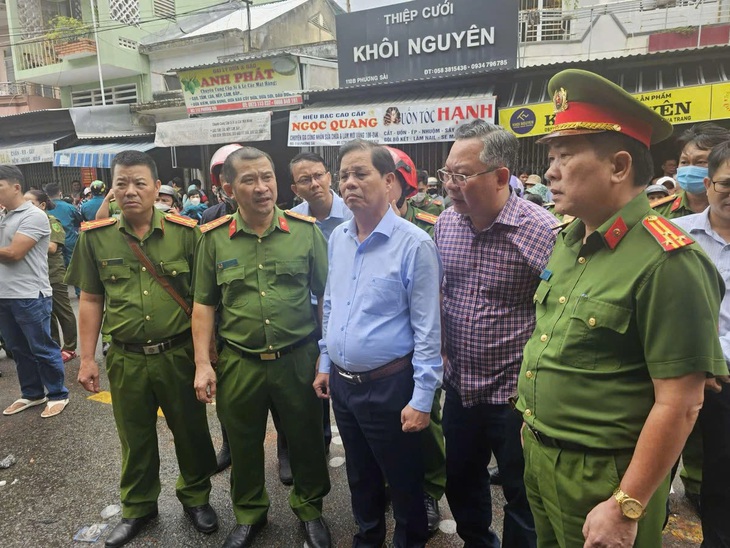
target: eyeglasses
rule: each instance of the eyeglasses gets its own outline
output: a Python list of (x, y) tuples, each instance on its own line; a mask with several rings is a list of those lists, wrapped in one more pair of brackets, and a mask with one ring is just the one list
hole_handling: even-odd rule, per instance
[(320, 173), (315, 173), (310, 176), (306, 176), (299, 178), (296, 182), (297, 185), (304, 187), (311, 185), (313, 181), (319, 182), (328, 174), (325, 172), (318, 172)]
[(437, 174), (441, 183), (447, 183), (452, 181), (461, 187), (466, 186), (468, 179), (469, 179), (486, 174), (496, 171), (500, 167), (496, 167), (471, 175), (466, 175), (452, 172), (442, 168), (442, 169), (437, 170)]
[(730, 180), (724, 180), (722, 181), (711, 181), (713, 186), (713, 190), (718, 193), (727, 194), (725, 193), (730, 193)]

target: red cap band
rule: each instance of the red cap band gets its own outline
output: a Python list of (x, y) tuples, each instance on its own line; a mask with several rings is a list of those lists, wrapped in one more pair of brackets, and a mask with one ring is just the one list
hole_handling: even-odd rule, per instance
[[(638, 119), (626, 116), (619, 112), (605, 109), (595, 104), (570, 101), (567, 110), (556, 112), (554, 131), (560, 131), (566, 129), (611, 130), (608, 128), (590, 127), (595, 124), (604, 124), (618, 126), (613, 130), (627, 135), (639, 141), (649, 148), (651, 141), (652, 128), (650, 124)], [(569, 124), (574, 127), (563, 128), (559, 126)]]

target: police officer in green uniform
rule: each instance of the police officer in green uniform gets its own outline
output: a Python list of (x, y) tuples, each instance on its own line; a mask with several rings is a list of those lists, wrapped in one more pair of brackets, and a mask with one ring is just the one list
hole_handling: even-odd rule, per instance
[[(543, 139), (549, 149), (547, 174), (558, 212), (579, 218), (561, 233), (534, 297), (537, 324), (526, 346), (519, 379), (517, 408), (524, 418), (525, 481), (540, 546), (614, 546), (661, 547), (670, 472), (699, 413), (706, 376), (728, 373), (717, 335), (717, 321), (724, 283), (709, 259), (689, 237), (650, 209), (644, 190), (654, 170), (648, 146), (671, 136), (672, 125), (616, 85), (590, 72), (566, 69), (548, 82), (557, 112), (553, 132)], [(666, 285), (681, 284), (685, 290), (666, 300)], [(683, 337), (672, 337), (681, 324)]]
[[(445, 444), (442, 425), (441, 402), (442, 391), (440, 387), (434, 394), (429, 425), (423, 434), (424, 498), (429, 532), (432, 536), (437, 532), (441, 518), (438, 501), (444, 496), (446, 481)], [(425, 231), (432, 238), (438, 216), (421, 210), (413, 206), (406, 198), (417, 189), (416, 172), (412, 159), (402, 150), (393, 147), (385, 146), (391, 154), (396, 167), (396, 175), (399, 185), (392, 185), (389, 197), (392, 207), (397, 214)]]
[[(312, 388), (319, 353), (317, 343), (319, 324), (310, 302), (310, 292), (319, 298), (323, 295), (327, 276), (327, 243), (313, 218), (276, 208), (277, 188), (273, 162), (267, 154), (251, 146), (233, 151), (226, 159), (222, 171), (227, 193), (230, 189), (238, 205), (238, 211), (201, 226), (203, 234), (196, 257), (193, 326), (197, 372), (195, 386), (199, 400), (210, 403), (217, 394), (217, 411), (228, 436), (232, 461), (231, 494), (237, 525), (225, 541), (225, 548), (249, 546), (266, 522), (269, 502), (264, 483), (264, 441), (269, 408), (275, 408), (288, 443), (294, 485), (289, 498), (290, 506), (303, 525), (308, 545), (313, 548), (331, 547), (330, 532), (322, 516), (322, 500), (330, 488), (324, 445), (321, 404)], [(218, 356), (216, 372), (212, 369), (209, 345), (214, 333), (214, 315), (217, 306), (221, 308), (218, 334), (224, 344)]]
[[(76, 357), (77, 337), (77, 331), (76, 318), (68, 296), (68, 286), (63, 282), (66, 271), (63, 256), (63, 250), (66, 238), (66, 233), (59, 220), (48, 212), (56, 207), (54, 203), (45, 192), (38, 190), (30, 190), (24, 195), (25, 199), (46, 212), (50, 222), (51, 232), (48, 253), (48, 267), (49, 279), (53, 292), (53, 304), (51, 316), (51, 335), (53, 339), (61, 348), (62, 359), (64, 363)], [(59, 330), (59, 323), (63, 334), (63, 343), (62, 345)]]
[[(112, 163), (113, 189), (123, 212), (120, 218), (113, 217), (84, 224), (65, 280), (81, 288), (79, 308), (80, 323), (81, 361), (78, 380), (90, 392), (99, 392), (99, 372), (94, 356), (100, 329), (111, 336), (112, 342), (106, 361), (115, 420), (122, 447), (121, 496), (123, 518), (106, 539), (107, 547), (122, 546), (136, 536), (144, 526), (157, 515), (157, 500), (160, 490), (157, 430), (157, 409), (161, 408), (173, 436), (180, 473), (176, 486), (177, 496), (197, 530), (210, 534), (218, 528), (217, 515), (208, 503), (211, 486), (210, 478), (216, 467), (215, 456), (208, 428), (205, 406), (197, 400), (193, 386), (195, 370), (189, 315), (194, 250), (200, 235), (192, 220), (172, 215), (165, 215), (153, 207), (160, 184), (154, 160), (142, 152), (130, 150), (117, 154)], [(139, 252), (147, 256), (156, 276), (171, 286), (174, 296), (155, 277)]]
[[(730, 139), (730, 131), (715, 124), (708, 122), (694, 125), (683, 133), (678, 140), (681, 150), (679, 166), (676, 177), (682, 190), (678, 195), (662, 199), (654, 204), (654, 209), (663, 216), (669, 219), (674, 219), (701, 212), (709, 205), (703, 181), (708, 175), (708, 157), (713, 147)], [(695, 510), (699, 512), (699, 501), (702, 478), (702, 435), (698, 424), (692, 431), (682, 452), (682, 462), (683, 468), (680, 475), (685, 489), (685, 496)]]
[(437, 196), (431, 196), (428, 192), (428, 172), (421, 170), (417, 172), (417, 192), (408, 200), (408, 204), (411, 205), (417, 209), (433, 215), (438, 216), (444, 209), (444, 204), (442, 199)]

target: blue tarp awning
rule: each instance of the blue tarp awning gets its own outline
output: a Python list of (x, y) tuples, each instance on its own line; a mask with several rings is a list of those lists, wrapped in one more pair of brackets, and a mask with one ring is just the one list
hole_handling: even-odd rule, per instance
[(115, 155), (120, 152), (126, 150), (135, 150), (146, 152), (156, 147), (154, 142), (145, 140), (129, 140), (124, 142), (100, 143), (80, 145), (61, 150), (55, 152), (53, 164), (56, 167), (82, 167), (111, 168), (112, 161)]

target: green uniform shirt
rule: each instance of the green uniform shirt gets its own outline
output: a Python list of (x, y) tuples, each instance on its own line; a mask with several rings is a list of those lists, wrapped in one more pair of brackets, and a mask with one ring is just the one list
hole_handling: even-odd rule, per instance
[[(577, 220), (561, 233), (534, 297), (536, 308), (536, 329), (526, 345), (518, 385), (518, 409), (527, 423), (548, 436), (598, 449), (630, 449), (634, 447), (654, 401), (652, 378), (672, 378), (699, 371), (715, 374), (728, 374), (717, 334), (720, 302), (724, 292), (723, 281), (710, 260), (696, 243), (667, 252), (641, 222), (654, 214), (642, 192), (582, 243), (585, 226)], [(684, 288), (668, 298), (666, 288), (678, 284)], [(658, 217), (681, 236), (681, 231)]]
[(689, 215), (696, 214), (690, 207), (685, 192), (681, 191), (677, 197), (673, 200), (655, 207), (654, 210), (660, 215), (668, 219), (674, 219)]
[(444, 210), (444, 206), (442, 198), (432, 198), (428, 195), (422, 202), (417, 203), (413, 199), (409, 199), (408, 202), (409, 206), (412, 206), (419, 210), (427, 212), (437, 216)]
[(286, 215), (277, 206), (271, 225), (260, 237), (247, 226), (237, 211), (230, 220), (204, 234), (199, 246), (195, 266), (195, 302), (215, 307), (221, 304), (221, 319), (218, 330), (220, 337), (247, 351), (254, 353), (272, 352), (288, 346), (311, 334), (319, 326), (311, 306), (310, 291), (317, 297), (323, 296), (327, 274), (327, 242), (318, 227), (313, 223)]
[(63, 283), (64, 276), (66, 272), (63, 257), (63, 247), (65, 244), (65, 231), (59, 220), (49, 214), (48, 216), (51, 229), (50, 242), (58, 244), (56, 252), (48, 255), (48, 262), (49, 282), (52, 284)]
[(102, 332), (123, 343), (148, 344), (166, 340), (190, 328), (190, 321), (180, 306), (144, 268), (127, 244), (124, 234), (129, 234), (140, 242), (141, 248), (156, 267), (158, 274), (165, 277), (181, 296), (191, 301), (191, 279), (195, 246), (201, 234), (197, 228), (176, 223), (155, 208), (150, 231), (140, 240), (127, 225), (124, 216), (92, 222), (102, 224), (81, 232), (66, 277), (66, 282), (92, 294), (105, 295), (105, 312)]
[[(407, 204), (407, 210), (404, 216), (404, 219), (414, 224), (426, 232), (432, 239), (433, 237), (435, 222), (430, 222), (430, 221), (417, 218), (418, 213), (430, 213), (421, 210), (415, 207), (409, 202)], [(431, 213), (430, 215), (435, 215)]]

